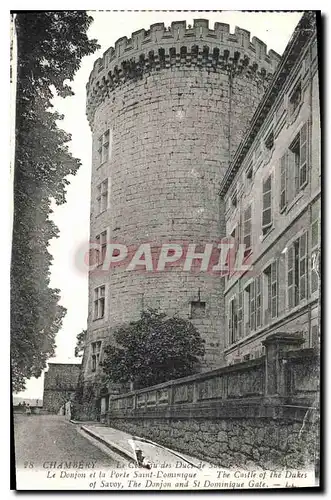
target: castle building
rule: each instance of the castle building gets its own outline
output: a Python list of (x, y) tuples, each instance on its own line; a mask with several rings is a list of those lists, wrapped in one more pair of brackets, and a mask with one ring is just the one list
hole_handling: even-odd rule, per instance
[(267, 53), (266, 44), (239, 27), (231, 34), (227, 24), (217, 23), (211, 29), (207, 20), (197, 19), (192, 27), (183, 22), (173, 22), (168, 29), (161, 23), (152, 25), (148, 31), (140, 30), (132, 34), (131, 39), (121, 38), (96, 61), (87, 85), (87, 115), (93, 136), (90, 239), (100, 246), (100, 267), (89, 273), (89, 303), (87, 343), (82, 367), (84, 380), (91, 383), (101, 374), (99, 365), (104, 346), (112, 336), (112, 331), (120, 325), (139, 318), (143, 308), (158, 308), (169, 314), (191, 319), (206, 342), (205, 370), (224, 364), (223, 353), (225, 348), (224, 281), (211, 273), (193, 273), (178, 269), (151, 272), (129, 271), (120, 265), (105, 272), (102, 268), (108, 242), (117, 242), (132, 248), (148, 241), (157, 248), (164, 242), (196, 243), (196, 253), (206, 243), (218, 242), (225, 232), (224, 217), (221, 208), (219, 192), (221, 182), (236, 152), (253, 115), (263, 96), (281, 57), (271, 50)]
[[(121, 38), (96, 61), (87, 86), (87, 114), (93, 137), (90, 238), (99, 247), (97, 266), (89, 273), (89, 299), (88, 332), (82, 367), (82, 377), (86, 385), (99, 385), (102, 375), (100, 364), (105, 346), (118, 326), (139, 318), (144, 307), (159, 308), (168, 314), (190, 318), (206, 341), (205, 370), (263, 355), (263, 341), (270, 332), (304, 332), (305, 347), (317, 345), (319, 340), (320, 150), (319, 94), (315, 13), (307, 12), (302, 17), (281, 59), (273, 50), (267, 53), (265, 44), (239, 27), (231, 34), (227, 24), (216, 23), (212, 30), (205, 19), (195, 20), (192, 28), (184, 22), (173, 22), (169, 30), (161, 23), (133, 33), (131, 39)], [(186, 272), (176, 267), (168, 272), (132, 270), (119, 266), (104, 269), (107, 244), (114, 241), (133, 249), (146, 242), (156, 246), (170, 242), (195, 243), (197, 254), (205, 243), (219, 242), (223, 237), (231, 237), (238, 244), (245, 244), (244, 255), (252, 269), (244, 271), (230, 269), (226, 278), (212, 273)]]
[(227, 236), (233, 235), (244, 244), (246, 257), (252, 270), (241, 271), (231, 270), (225, 280), (224, 296), (227, 325), (224, 354), (226, 363), (230, 364), (261, 356), (265, 351), (261, 343), (271, 332), (300, 333), (305, 337), (303, 347), (318, 347), (320, 315), (319, 280), (321, 194), (321, 164), (319, 90), (316, 28), (314, 15), (307, 13), (302, 18), (285, 51), (271, 83), (251, 121), (247, 134), (239, 147), (221, 184), (220, 194), (224, 210)]

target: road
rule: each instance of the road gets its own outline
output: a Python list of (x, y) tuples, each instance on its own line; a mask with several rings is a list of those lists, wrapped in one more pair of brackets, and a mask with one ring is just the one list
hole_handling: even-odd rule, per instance
[(26, 415), (16, 414), (14, 417), (14, 425), (16, 466), (21, 467), (30, 462), (34, 465), (35, 468), (42, 467), (45, 462), (77, 462), (82, 461), (86, 462), (95, 461), (97, 468), (110, 467), (116, 462), (80, 434), (77, 431), (75, 425), (70, 423), (60, 416), (50, 415)]

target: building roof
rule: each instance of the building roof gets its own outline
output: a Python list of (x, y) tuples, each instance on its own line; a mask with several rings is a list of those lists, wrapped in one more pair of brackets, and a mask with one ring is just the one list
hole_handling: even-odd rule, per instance
[(279, 92), (285, 82), (290, 71), (303, 51), (307, 41), (310, 39), (316, 28), (316, 15), (315, 11), (306, 11), (303, 15), (295, 29), (290, 40), (287, 45), (283, 55), (268, 87), (250, 122), (249, 127), (232, 160), (221, 182), (219, 192), (220, 196), (224, 196), (228, 190), (245, 157), (257, 135), (262, 124), (279, 94)]

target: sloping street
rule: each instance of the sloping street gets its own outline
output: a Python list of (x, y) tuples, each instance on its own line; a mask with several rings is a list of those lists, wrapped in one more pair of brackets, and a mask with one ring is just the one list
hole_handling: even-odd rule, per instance
[(51, 462), (83, 462), (86, 464), (93, 461), (95, 464), (95, 468), (112, 467), (115, 462), (98, 448), (77, 432), (77, 428), (60, 416), (52, 415), (14, 415), (14, 422), (16, 467), (29, 467), (31, 463), (34, 468), (42, 468), (46, 462), (46, 468), (48, 468)]

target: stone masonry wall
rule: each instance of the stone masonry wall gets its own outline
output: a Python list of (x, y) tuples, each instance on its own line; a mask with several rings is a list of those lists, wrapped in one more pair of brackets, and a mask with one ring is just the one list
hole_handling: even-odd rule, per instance
[(301, 434), (302, 422), (298, 421), (289, 423), (287, 419), (278, 420), (274, 419), (219, 419), (215, 421), (200, 419), (185, 420), (151, 419), (145, 419), (130, 420), (112, 419), (108, 422), (111, 426), (134, 435), (147, 438), (168, 447), (225, 468), (238, 467), (255, 469), (300, 468), (311, 465), (317, 460), (318, 444), (319, 440), (317, 423), (308, 422)]
[(45, 374), (44, 381), (43, 404), (43, 408), (53, 413), (57, 413), (63, 404), (74, 396), (80, 372), (80, 365), (76, 364), (70, 364), (50, 363), (48, 371)]
[(109, 397), (108, 409), (104, 410), (104, 419), (110, 426), (156, 442), (223, 467), (263, 468), (261, 469), (300, 468), (318, 465), (319, 459), (319, 360), (317, 350), (300, 348), (304, 342), (303, 336), (277, 332), (268, 336), (263, 342), (267, 353), (264, 357), (221, 368), (124, 394)]
[(75, 395), (75, 390), (71, 391), (61, 390), (58, 391), (54, 390), (44, 390), (43, 408), (49, 412), (57, 414), (62, 406), (69, 400), (73, 399)]

